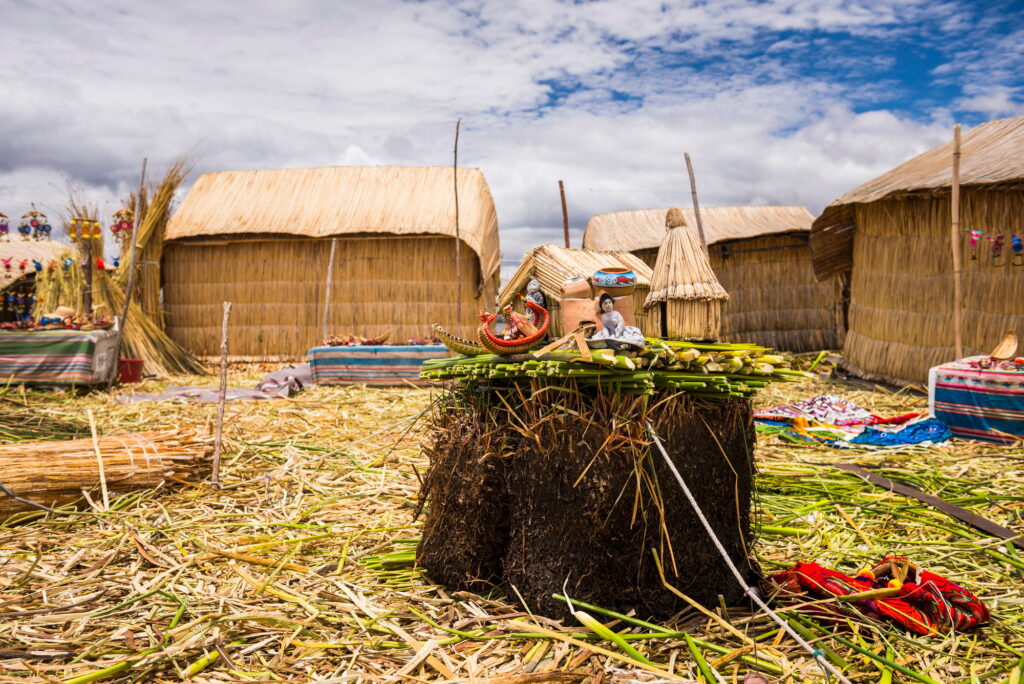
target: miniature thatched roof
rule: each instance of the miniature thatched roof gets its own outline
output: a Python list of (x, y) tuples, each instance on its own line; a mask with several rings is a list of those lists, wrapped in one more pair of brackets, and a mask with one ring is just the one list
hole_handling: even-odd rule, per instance
[[(243, 238), (271, 235), (326, 237), (360, 234), (387, 235), (455, 235), (455, 207), (452, 169), (448, 167), (330, 167), (326, 168), (228, 171), (204, 174), (197, 180), (167, 227), (166, 240), (208, 236), (236, 236)], [(500, 260), (496, 211), (487, 182), (479, 169), (463, 168), (458, 169), (460, 238), (479, 256), (483, 279), (488, 279), (498, 272)]]
[[(0, 259), (6, 259), (11, 258), (11, 269), (9, 273), (0, 263), (0, 290), (4, 289), (23, 277), (34, 272), (34, 267), (31, 260), (38, 260), (45, 265), (51, 260), (57, 259), (62, 252), (73, 250), (68, 245), (52, 240), (23, 240), (18, 236), (11, 236), (10, 242), (0, 242)], [(29, 259), (26, 270), (22, 272), (19, 268), (20, 261)]]
[[(854, 206), (886, 199), (895, 199), (912, 194), (923, 194), (947, 191), (951, 187), (953, 144), (951, 140), (917, 156), (851, 191), (831, 203), (813, 223), (810, 247), (817, 278), (824, 279), (852, 267), (852, 250), (854, 226)], [(986, 122), (961, 135), (960, 186), (1003, 186), (1024, 184), (1024, 116)]]
[(557, 297), (564, 282), (573, 277), (589, 278), (596, 271), (605, 267), (621, 266), (629, 268), (636, 273), (638, 286), (647, 287), (651, 284), (652, 270), (642, 260), (629, 252), (601, 251), (566, 248), (544, 243), (525, 254), (518, 268), (499, 293), (499, 301), (502, 306), (510, 302), (516, 294), (524, 289), (531, 278), (538, 278), (543, 291)]
[(719, 282), (710, 264), (709, 258), (700, 241), (696, 228), (684, 224), (685, 218), (678, 209), (673, 207), (665, 212), (662, 217), (663, 236), (652, 278), (651, 291), (644, 304), (645, 310), (658, 303), (673, 300), (728, 300), (728, 294)]
[[(803, 206), (734, 206), (730, 207), (701, 207), (701, 217), (708, 246), (724, 241), (799, 231), (810, 231), (813, 216)], [(658, 248), (664, 237), (666, 208), (622, 211), (592, 216), (584, 233), (583, 246), (589, 249), (620, 250), (632, 251)], [(696, 228), (696, 221), (692, 208), (681, 209), (687, 226)]]

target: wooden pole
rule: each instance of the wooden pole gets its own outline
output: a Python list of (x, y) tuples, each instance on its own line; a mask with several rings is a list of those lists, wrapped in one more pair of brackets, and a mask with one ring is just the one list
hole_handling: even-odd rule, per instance
[(328, 338), (328, 327), (329, 311), (331, 303), (331, 294), (332, 276), (334, 268), (337, 242), (337, 238), (333, 238), (331, 242), (331, 246), (328, 265), (325, 280), (325, 297), (322, 330), (322, 344), (326, 345)]
[(457, 292), (456, 311), (457, 325), (462, 326), (462, 273), (461, 250), (461, 240), (459, 216), (458, 184), (457, 179), (458, 144), (461, 121), (461, 117), (457, 121), (455, 132), (453, 166), (453, 178), (455, 209), (455, 251), (457, 282)]
[[(135, 279), (135, 263), (137, 248), (137, 235), (142, 224), (143, 216), (142, 194), (144, 185), (148, 158), (144, 158), (141, 172), (134, 216), (134, 228), (130, 237), (131, 241), (127, 265), (128, 275), (124, 293), (124, 300), (118, 321), (116, 345), (118, 363), (120, 358), (128, 312)], [(112, 386), (119, 372), (116, 370), (110, 381), (110, 385)]]
[(231, 306), (231, 302), (223, 302), (223, 309), (220, 374), (220, 381), (214, 451), (212, 465), (211, 481), (213, 486), (219, 487), (220, 464), (222, 449), (223, 424), (227, 386), (228, 331)]
[(690, 156), (687, 151), (685, 158), (690, 184), (692, 200), (699, 236), (706, 255), (708, 255), (708, 249), (703, 228), (699, 207), (695, 178)]
[(570, 248), (569, 220), (568, 216), (564, 185), (563, 181), (559, 180), (558, 182), (560, 194), (563, 223), (564, 242), (565, 248)]
[(960, 209), (960, 169), (961, 147), (961, 131), (960, 124), (955, 124), (954, 129), (951, 194), (951, 242), (953, 273), (953, 318), (956, 359), (963, 359), (962, 320), (961, 264)]

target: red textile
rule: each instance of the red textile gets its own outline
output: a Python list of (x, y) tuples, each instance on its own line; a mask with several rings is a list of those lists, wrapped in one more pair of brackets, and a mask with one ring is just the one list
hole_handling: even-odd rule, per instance
[[(990, 618), (989, 609), (978, 598), (958, 585), (936, 574), (919, 569), (901, 556), (886, 556), (874, 570), (865, 571), (854, 577), (811, 563), (797, 563), (789, 570), (771, 575), (762, 582), (762, 590), (767, 594), (791, 603), (832, 598), (887, 588), (899, 588), (895, 596), (825, 604), (812, 608), (816, 612), (832, 616), (842, 616), (844, 607), (853, 608), (870, 618), (894, 622), (917, 634), (926, 635), (956, 630), (961, 631), (973, 629), (987, 623)], [(892, 566), (912, 569), (906, 580), (892, 579)]]

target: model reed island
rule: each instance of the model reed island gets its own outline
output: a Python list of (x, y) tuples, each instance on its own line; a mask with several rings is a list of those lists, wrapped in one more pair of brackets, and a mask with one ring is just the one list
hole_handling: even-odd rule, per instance
[[(499, 312), (484, 313), (472, 339), (456, 336), (439, 323), (433, 331), (457, 356), (424, 362), (421, 377), (437, 382), (442, 391), (433, 406), (428, 453), (431, 465), (420, 496), (427, 517), (417, 559), (437, 583), (477, 592), (501, 583), (514, 587), (530, 610), (553, 616), (568, 615), (564, 592), (579, 600), (654, 617), (672, 616), (692, 600), (708, 605), (742, 600), (744, 587), (734, 578), (698, 516), (705, 516), (733, 563), (753, 577), (757, 570), (749, 553), (754, 434), (750, 396), (770, 382), (799, 381), (805, 374), (791, 369), (787, 359), (762, 346), (718, 342), (722, 304), (729, 298), (710, 268), (706, 248), (676, 208), (666, 213), (666, 232), (653, 270), (633, 254), (542, 246), (531, 251), (499, 295)], [(686, 499), (672, 472), (672, 465), (689, 484), (700, 512)]]

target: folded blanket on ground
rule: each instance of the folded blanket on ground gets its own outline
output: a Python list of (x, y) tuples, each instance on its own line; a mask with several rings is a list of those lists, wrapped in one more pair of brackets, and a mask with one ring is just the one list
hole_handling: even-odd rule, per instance
[[(309, 363), (280, 369), (269, 374), (253, 389), (233, 387), (226, 388), (226, 401), (247, 401), (273, 399), (285, 399), (300, 391), (306, 386), (314, 384)], [(147, 394), (119, 395), (118, 401), (123, 402), (181, 400), (199, 402), (218, 402), (220, 396), (218, 388), (204, 387), (184, 387), (171, 385), (160, 394)]]

